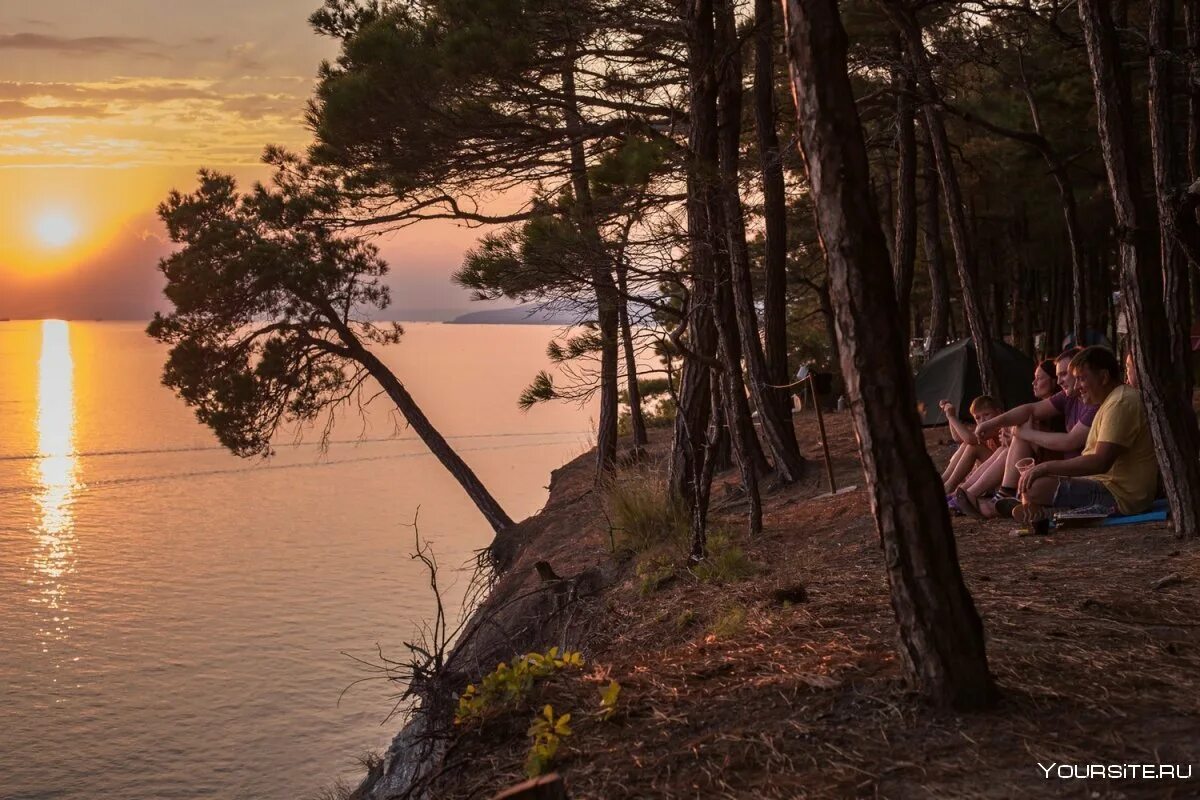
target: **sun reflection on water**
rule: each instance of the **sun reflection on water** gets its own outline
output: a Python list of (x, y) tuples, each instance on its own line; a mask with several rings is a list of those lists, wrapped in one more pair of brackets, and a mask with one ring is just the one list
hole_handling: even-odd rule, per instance
[(42, 343), (39, 368), (37, 427), (38, 437), (38, 458), (34, 464), (35, 501), (39, 511), (39, 524), (36, 533), (38, 548), (33, 560), (41, 590), (33, 599), (47, 610), (41, 633), (44, 652), (51, 640), (64, 641), (70, 628), (65, 593), (65, 581), (74, 571), (75, 539), (73, 505), (78, 486), (74, 438), (75, 434), (74, 374), (69, 323), (59, 320), (45, 320), (42, 324)]

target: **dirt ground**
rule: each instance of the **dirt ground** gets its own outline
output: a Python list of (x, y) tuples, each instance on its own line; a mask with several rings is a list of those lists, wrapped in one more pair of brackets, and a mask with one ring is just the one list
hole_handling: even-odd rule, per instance
[[(755, 566), (752, 575), (724, 582), (702, 581), (686, 570), (647, 592), (636, 558), (614, 557), (603, 497), (590, 489), (592, 462), (585, 456), (556, 474), (551, 501), (522, 542), (509, 572), (520, 575), (544, 558), (564, 577), (601, 562), (618, 564), (615, 581), (579, 620), (586, 667), (579, 675), (556, 677), (537, 688), (528, 705), (505, 720), (465, 732), (452, 748), (451, 768), (437, 797), (485, 797), (522, 778), (530, 716), (545, 703), (572, 713), (572, 734), (562, 740), (557, 766), (573, 798), (927, 798), (1179, 798), (1200, 796), (1200, 543), (1178, 541), (1164, 523), (1122, 527), (1068, 529), (1046, 537), (1017, 538), (1010, 523), (954, 520), (964, 576), (985, 624), (989, 662), (1003, 696), (995, 710), (965, 715), (936, 712), (922, 705), (901, 680), (885, 575), (848, 414), (826, 416), (838, 487), (858, 487), (829, 496), (814, 415), (797, 414), (797, 431), (813, 466), (807, 479), (765, 498), (766, 530), (752, 541), (742, 532), (733, 537)], [(1047, 778), (1040, 765), (1178, 764), (1195, 770), (1193, 780)], [(622, 686), (616, 715), (604, 721), (594, 714), (600, 689), (611, 679)], [(951, 451), (943, 428), (926, 436), (935, 459), (944, 464)], [(714, 521), (734, 530), (745, 526), (735, 500)]]

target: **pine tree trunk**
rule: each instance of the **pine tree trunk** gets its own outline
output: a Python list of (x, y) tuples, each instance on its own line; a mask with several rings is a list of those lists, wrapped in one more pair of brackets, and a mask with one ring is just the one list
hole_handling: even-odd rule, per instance
[(835, 0), (785, 0), (790, 62), (802, 147), (807, 164), (818, 228), (828, 264), (837, 319), (841, 359), (856, 424), (872, 507), (885, 555), (893, 607), (898, 621), (901, 661), (921, 694), (936, 704), (964, 709), (985, 707), (994, 701), (995, 689), (988, 668), (981, 620), (961, 576), (953, 533), (939, 477), (925, 449), (908, 362), (901, 348), (891, 266), (878, 218), (869, 196), (866, 148), (847, 71), (846, 40)]
[[(1196, 57), (1200, 52), (1200, 0), (1183, 0), (1186, 43), (1186, 52), (1192, 56), (1187, 63), (1188, 85), (1193, 87), (1200, 84), (1200, 61)], [(1186, 161), (1190, 183), (1200, 177), (1200, 96), (1194, 91), (1187, 91), (1187, 134)]]
[(569, 142), (571, 183), (575, 196), (577, 221), (586, 238), (592, 245), (590, 273), (597, 301), (597, 309), (601, 346), (599, 417), (597, 428), (597, 480), (615, 471), (617, 454), (619, 383), (619, 320), (617, 287), (612, 275), (609, 256), (605, 248), (594, 217), (583, 140), (582, 121), (578, 112), (574, 75), (574, 48), (568, 50), (566, 67), (562, 70), (565, 128)]
[(1051, 303), (1050, 307), (1051, 319), (1047, 324), (1047, 356), (1053, 358), (1062, 350), (1061, 343), (1065, 334), (1066, 327), (1063, 321), (1064, 312), (1072, 285), (1069, 270), (1059, 269), (1053, 274), (1051, 290)]
[(790, 407), (784, 412), (771, 389), (772, 381), (762, 349), (754, 300), (750, 263), (738, 182), (742, 113), (742, 64), (732, 8), (728, 0), (714, 0), (716, 49), (720, 55), (717, 82), (719, 118), (718, 139), (719, 198), (730, 269), (730, 282), (742, 354), (746, 366), (749, 394), (758, 413), (762, 436), (773, 460), (776, 472), (783, 482), (794, 482), (803, 475), (806, 465), (795, 436)]
[(1076, 342), (1082, 342), (1086, 331), (1084, 299), (1089, 288), (1085, 276), (1085, 259), (1079, 230), (1077, 208), (1074, 193), (1065, 165), (1058, 163), (1051, 165), (1051, 172), (1058, 187), (1071, 258), (1071, 281), (1074, 288), (1072, 295), (1072, 328)]
[(894, 273), (901, 331), (905, 338), (906, 350), (911, 331), (911, 302), (917, 242), (917, 149), (914, 118), (915, 108), (914, 98), (916, 85), (903, 59), (901, 50), (893, 67), (893, 87), (896, 94), (897, 114), (896, 144), (897, 150), (897, 180), (898, 186), (895, 219), (895, 250)]
[(1066, 163), (1050, 145), (1044, 134), (1042, 119), (1038, 103), (1026, 76), (1023, 62), (1019, 60), (1022, 85), (1036, 136), (1032, 143), (1045, 160), (1058, 189), (1071, 257), (1071, 273), (1074, 290), (1072, 294), (1072, 329), (1076, 343), (1083, 343), (1086, 330), (1085, 300), (1088, 284), (1085, 278), (1085, 259), (1078, 221), (1077, 206)]
[(825, 282), (816, 287), (819, 305), (825, 324), (830, 351), (835, 366), (838, 362), (839, 345), (837, 332), (836, 317), (830, 293), (829, 283)]
[(1188, 277), (1188, 264), (1176, 242), (1175, 220), (1177, 201), (1172, 195), (1176, 182), (1172, 128), (1171, 34), (1174, 22), (1172, 0), (1149, 0), (1149, 41), (1151, 53), (1149, 67), (1148, 94), (1151, 148), (1155, 194), (1159, 221), (1159, 256), (1163, 271), (1167, 322), (1170, 333), (1171, 357), (1181, 372), (1180, 388), (1185, 402), (1190, 406), (1193, 389), (1190, 353), (1190, 291)]
[[(1200, 22), (1200, 0), (1184, 0), (1183, 4), (1186, 38), (1186, 50), (1190, 55), (1187, 70), (1187, 82), (1189, 87), (1200, 86)], [(1187, 91), (1187, 133), (1186, 156), (1188, 179), (1189, 184), (1200, 178), (1200, 94), (1193, 89)], [(1200, 316), (1200, 262), (1189, 259), (1189, 282), (1191, 289), (1191, 315)]]
[(623, 349), (626, 366), (627, 388), (632, 433), (635, 449), (648, 445), (648, 436), (643, 413), (638, 376), (637, 363), (628, 308), (628, 295), (627, 270), (623, 259), (618, 259), (616, 268), (619, 297), (619, 316)]
[(668, 480), (671, 496), (694, 510), (701, 499), (694, 493), (701, 480), (712, 404), (711, 367), (704, 359), (711, 359), (717, 350), (717, 337), (712, 311), (715, 294), (710, 209), (707, 199), (713, 175), (705, 173), (707, 161), (700, 154), (717, 152), (716, 86), (713, 70), (714, 50), (711, 0), (686, 0), (681, 8), (688, 38), (689, 102), (690, 119), (687, 191), (688, 257), (692, 274), (689, 298), (685, 309), (689, 349), (700, 358), (684, 358)]
[(513, 521), (468, 466), (431, 423), (399, 380), (384, 363), (363, 346), (347, 328), (340, 331), (343, 341), (353, 354), (353, 358), (365, 367), (384, 390), (416, 434), (447, 471), (453, 476), (497, 534), (513, 525)]
[(945, 201), (945, 206), (961, 287), (963, 309), (975, 348), (984, 392), (996, 397), (1002, 396), (995, 367), (994, 348), (983, 309), (982, 293), (977, 274), (977, 265), (965, 215), (965, 206), (952, 156), (952, 151), (939, 106), (940, 98), (916, 20), (910, 11), (896, 0), (880, 0), (882, 7), (901, 35), (923, 96), (923, 113)]
[(1129, 85), (1121, 67), (1121, 54), (1110, 10), (1105, 0), (1079, 0), (1078, 9), (1087, 49), (1097, 105), (1099, 134), (1118, 230), (1121, 288), (1135, 363), (1176, 531), (1184, 537), (1200, 536), (1200, 431), (1190, 402), (1185, 403), (1175, 366), (1170, 338), (1162, 323), (1166, 316), (1152, 210), (1142, 197)]
[[(743, 488), (750, 503), (748, 524), (750, 535), (756, 535), (762, 531), (761, 498), (758, 477), (762, 465), (754, 459), (763, 457), (748, 406), (740, 368), (736, 357), (738, 341), (736, 323), (731, 314), (717, 313), (716, 318), (719, 346), (722, 352), (725, 369), (718, 378), (723, 402), (722, 414), (727, 427), (733, 457), (739, 469)], [(722, 289), (718, 280), (717, 307), (730, 302), (728, 289)]]
[(704, 445), (698, 452), (691, 493), (695, 500), (691, 503), (690, 550), (690, 560), (694, 563), (702, 561), (707, 555), (707, 519), (710, 501), (712, 480), (722, 437), (721, 433), (724, 423), (723, 401), (720, 397), (720, 376), (710, 375), (709, 383), (710, 391), (709, 403), (711, 424), (702, 440)]
[[(755, 0), (755, 68), (753, 85), (755, 122), (762, 177), (765, 252), (764, 257), (764, 347), (769, 380), (774, 387), (789, 383), (787, 319), (787, 215), (784, 173), (776, 125), (774, 69), (774, 0)], [(773, 397), (781, 415), (790, 419), (793, 404), (789, 390), (771, 389), (765, 393), (768, 399)]]
[(931, 287), (930, 343), (925, 356), (929, 358), (945, 346), (950, 334), (950, 290), (942, 243), (940, 215), (939, 179), (933, 164), (926, 162), (925, 181), (926, 193), (923, 208), (924, 223), (922, 229), (925, 258)]
[[(714, 308), (714, 322), (716, 326), (718, 346), (724, 373), (721, 384), (728, 389), (723, 394), (725, 420), (740, 458), (754, 470), (756, 480), (750, 481), (743, 475), (743, 487), (749, 492), (752, 484), (757, 485), (757, 474), (770, 474), (772, 467), (764, 452), (755, 429), (751, 406), (742, 369), (743, 354), (731, 283), (729, 252), (722, 246), (725, 221), (719, 197), (711, 196), (709, 201), (713, 210), (710, 214), (714, 236), (713, 269), (715, 281)], [(717, 469), (723, 468), (719, 461)]]

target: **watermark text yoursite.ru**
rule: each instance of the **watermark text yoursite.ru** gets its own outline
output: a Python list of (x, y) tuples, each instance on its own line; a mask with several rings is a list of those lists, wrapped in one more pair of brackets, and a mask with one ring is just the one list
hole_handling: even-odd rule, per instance
[(1193, 764), (1063, 764), (1055, 762), (1047, 763), (1038, 762), (1038, 767), (1046, 779), (1103, 779), (1184, 780), (1193, 778)]

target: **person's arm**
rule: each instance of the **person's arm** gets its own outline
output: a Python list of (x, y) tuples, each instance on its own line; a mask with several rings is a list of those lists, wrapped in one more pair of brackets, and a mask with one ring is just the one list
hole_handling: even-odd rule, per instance
[(1044, 462), (1031, 467), (1020, 477), (1019, 490), (1024, 493), (1036, 478), (1047, 476), (1068, 477), (1084, 477), (1107, 472), (1126, 448), (1110, 442), (1098, 442), (1095, 452), (1064, 460)]
[[(979, 439), (991, 438), (1003, 427), (1021, 426), (1031, 419), (1045, 419), (1052, 418), (1058, 413), (1047, 399), (1034, 403), (1024, 404), (977, 425), (974, 434)], [(1049, 408), (1049, 416), (1044, 416), (1047, 412), (1041, 408), (1044, 404)]]
[(1018, 430), (1019, 438), (1034, 445), (1058, 452), (1068, 452), (1082, 450), (1086, 442), (1091, 427), (1079, 422), (1071, 431), (1064, 433), (1040, 431), (1033, 428), (1031, 424), (1027, 423)]
[[(948, 413), (946, 417), (954, 438), (958, 441), (973, 445), (978, 445), (980, 440), (973, 431), (961, 422), (956, 413)], [(953, 412), (953, 406), (950, 410)]]

